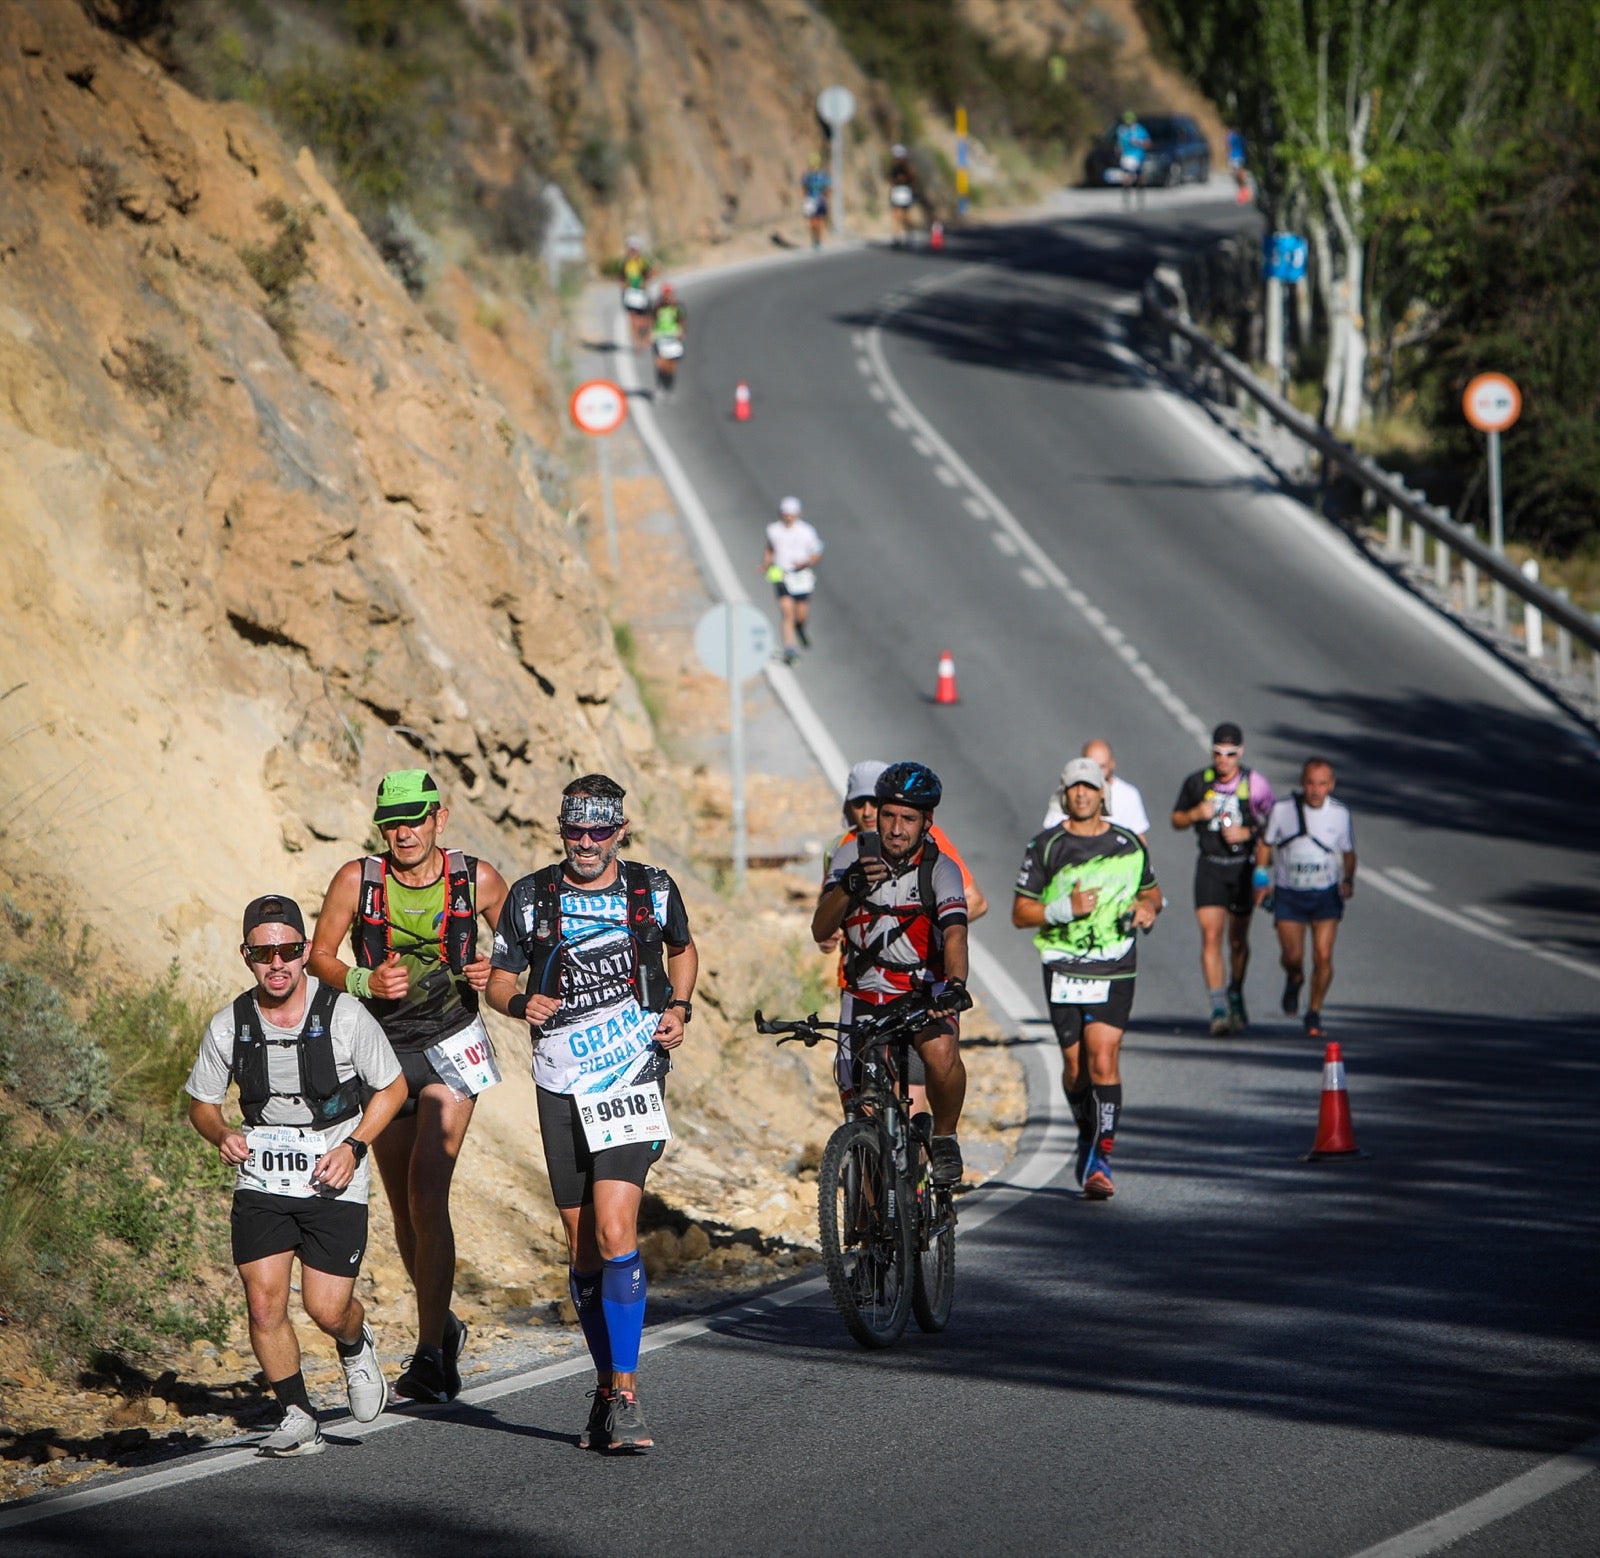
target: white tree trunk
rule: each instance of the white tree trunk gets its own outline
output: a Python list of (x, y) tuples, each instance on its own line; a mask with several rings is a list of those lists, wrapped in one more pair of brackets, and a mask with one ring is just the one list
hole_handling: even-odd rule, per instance
[(1364, 293), (1364, 247), (1360, 242), (1344, 244), (1344, 275), (1341, 284), (1344, 344), (1341, 391), (1338, 401), (1330, 401), (1335, 431), (1347, 435), (1355, 432), (1362, 420), (1366, 403), (1366, 372), (1369, 348), (1362, 308)]

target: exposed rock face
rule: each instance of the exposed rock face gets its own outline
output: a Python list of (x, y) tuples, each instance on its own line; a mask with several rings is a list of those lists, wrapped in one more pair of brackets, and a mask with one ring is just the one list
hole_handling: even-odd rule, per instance
[(375, 778), (391, 766), (430, 766), (455, 797), (457, 841), (485, 846), (496, 822), (546, 828), (560, 782), (592, 766), (628, 774), (649, 754), (648, 728), (616, 707), (622, 676), (587, 568), (537, 487), (538, 452), (457, 351), (428, 327), (303, 151), (294, 161), (248, 108), (197, 102), (119, 38), (93, 28), (76, 5), (19, 0), (0, 31), (0, 612), (5, 628), (0, 707), (0, 783), (16, 801), (3, 825), (8, 854), (36, 854), (81, 883), (83, 908), (144, 954), (180, 952), (191, 969), (221, 973), (237, 904), (275, 884), (314, 902), (335, 866), (363, 844)]

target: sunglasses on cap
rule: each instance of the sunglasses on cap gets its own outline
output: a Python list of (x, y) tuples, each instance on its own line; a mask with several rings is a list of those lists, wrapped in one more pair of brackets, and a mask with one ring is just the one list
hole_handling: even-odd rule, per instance
[(560, 829), (561, 836), (565, 841), (575, 843), (587, 838), (596, 843), (606, 843), (619, 831), (620, 825), (599, 826), (595, 825), (561, 824)]
[(278, 957), (286, 964), (298, 960), (305, 954), (306, 941), (300, 941), (255, 945), (245, 944), (242, 949), (247, 960), (253, 964), (265, 966), (269, 965)]

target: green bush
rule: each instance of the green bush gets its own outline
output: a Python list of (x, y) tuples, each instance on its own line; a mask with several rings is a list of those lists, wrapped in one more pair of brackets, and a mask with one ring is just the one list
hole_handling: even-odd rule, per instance
[(211, 1011), (180, 986), (180, 967), (174, 959), (161, 978), (144, 987), (129, 989), (103, 988), (85, 1021), (88, 1029), (110, 1060), (117, 1109), (124, 1113), (147, 1106), (170, 1115), (182, 1106), (182, 1088), (193, 1062), (200, 1035)]
[(321, 209), (313, 204), (293, 207), (274, 197), (262, 204), (260, 211), (278, 230), (270, 245), (246, 244), (238, 251), (246, 269), (268, 298), (263, 314), (291, 355), (296, 331), (292, 292), (294, 285), (310, 274), (309, 251), (313, 236), (312, 219)]
[(26, 1103), (48, 1115), (76, 1114), (91, 1115), (105, 1111), (111, 1102), (111, 1067), (107, 1056), (76, 1021), (59, 993), (40, 976), (7, 962), (0, 962), (0, 1083), (16, 1092)]

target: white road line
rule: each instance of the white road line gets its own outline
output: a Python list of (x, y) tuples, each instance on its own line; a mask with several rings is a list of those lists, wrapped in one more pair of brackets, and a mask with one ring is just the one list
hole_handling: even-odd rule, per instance
[[(908, 431), (910, 426), (908, 419), (898, 409), (890, 409), (887, 413), (888, 418), (892, 425), (902, 431)], [(870, 388), (878, 390), (880, 399), (886, 398), (887, 393), (875, 379)]]
[(881, 402), (886, 399), (886, 392), (881, 385), (874, 381), (868, 384), (867, 389), (869, 396), (875, 400)]
[(921, 435), (914, 435), (910, 441), (912, 446), (918, 453), (926, 458), (933, 458), (936, 453), (934, 444)]
[(1011, 535), (1002, 530), (991, 531), (991, 538), (996, 547), (1004, 554), (1010, 556), (1016, 556), (1019, 549), (1016, 541)]
[(861, 331), (852, 332), (851, 339), (852, 346), (859, 351), (864, 349), (865, 345), (865, 334)]
[(857, 371), (864, 376), (870, 376), (872, 372), (871, 364), (866, 359), (858, 356), (855, 360)]
[(1362, 1551), (1354, 1558), (1419, 1558), (1436, 1553), (1591, 1474), (1600, 1458), (1599, 1436), (1454, 1509)]
[(1416, 892), (1433, 892), (1433, 885), (1424, 879), (1400, 867), (1390, 866), (1385, 868), (1387, 874), (1391, 879)]
[(937, 464), (934, 468), (933, 474), (940, 483), (949, 488), (954, 488), (959, 485), (958, 478), (945, 465)]
[[(974, 497), (969, 496), (964, 499), (963, 506), (967, 513), (977, 519), (986, 521), (989, 517), (989, 512), (983, 503)], [(881, 385), (875, 385), (882, 393), (886, 394)]]
[(1019, 571), (1019, 576), (1029, 587), (1037, 589), (1044, 589), (1048, 587), (1048, 581), (1036, 570), (1029, 566), (1024, 566)]
[(1483, 906), (1463, 906), (1461, 912), (1494, 927), (1510, 927), (1514, 922), (1511, 917)]

